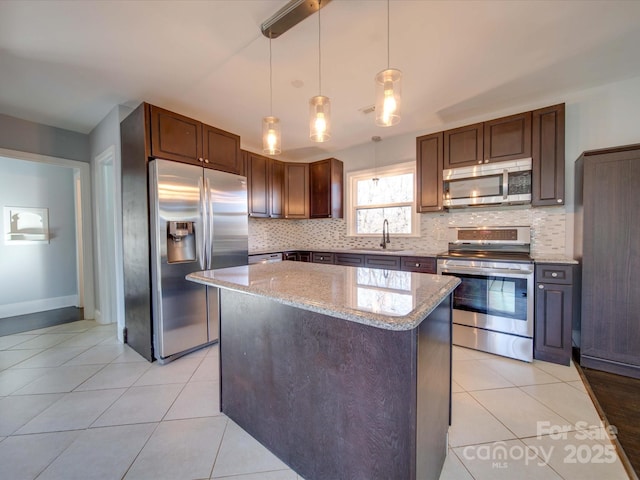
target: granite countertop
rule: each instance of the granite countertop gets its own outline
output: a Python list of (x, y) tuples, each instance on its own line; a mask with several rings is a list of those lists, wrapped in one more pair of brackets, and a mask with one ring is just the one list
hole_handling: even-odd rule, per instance
[(572, 258), (568, 257), (564, 255), (544, 254), (534, 256), (534, 263), (546, 263), (569, 264), (578, 264), (579, 262)]
[(279, 262), (278, 263), (250, 265), (190, 273), (186, 278), (194, 282), (269, 298), (284, 304), (359, 323), (389, 330), (411, 330), (420, 324), (461, 281), (453, 276), (441, 276), (399, 271), (298, 262)]
[(374, 254), (398, 256), (435, 257), (443, 251), (424, 250), (406, 249), (394, 249), (392, 248), (384, 249), (372, 247), (363, 247), (339, 249), (335, 249), (329, 248), (325, 249), (313, 248), (301, 248), (290, 248), (275, 250), (274, 249), (253, 251), (249, 252), (249, 255), (253, 255), (292, 251), (308, 251), (334, 253), (369, 254), (368, 255)]

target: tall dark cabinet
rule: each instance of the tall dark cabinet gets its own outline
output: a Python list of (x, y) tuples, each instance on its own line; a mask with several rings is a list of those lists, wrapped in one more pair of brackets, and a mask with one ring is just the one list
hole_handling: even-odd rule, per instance
[(582, 263), (582, 293), (580, 334), (578, 338), (580, 349), (580, 362), (583, 366), (640, 379), (640, 154), (640, 144), (585, 152), (576, 161), (576, 220), (575, 250)]

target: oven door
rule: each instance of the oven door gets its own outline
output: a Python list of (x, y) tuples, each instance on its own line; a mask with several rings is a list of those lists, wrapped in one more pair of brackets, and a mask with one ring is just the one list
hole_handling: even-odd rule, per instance
[(514, 268), (494, 266), (490, 267), (464, 266), (460, 265), (452, 266), (439, 266), (438, 274), (457, 276), (461, 280), (461, 284), (457, 287), (453, 294), (453, 323), (531, 338), (533, 337), (533, 269), (531, 265), (523, 265), (518, 268)]

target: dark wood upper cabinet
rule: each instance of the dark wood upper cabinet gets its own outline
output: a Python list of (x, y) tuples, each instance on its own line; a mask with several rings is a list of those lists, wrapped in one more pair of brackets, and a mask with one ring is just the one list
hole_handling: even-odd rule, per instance
[(280, 218), (284, 217), (284, 163), (276, 160), (246, 151), (244, 151), (248, 182), (249, 215), (253, 217), (257, 217)]
[(477, 165), (483, 163), (483, 144), (484, 142), (483, 123), (479, 123), (450, 130), (444, 131), (444, 168), (447, 169), (457, 167)]
[(248, 187), (249, 215), (255, 217), (270, 217), (270, 196), (269, 167), (270, 159), (250, 152), (243, 152), (246, 158)]
[(239, 175), (245, 175), (245, 171), (240, 148), (240, 137), (236, 135), (202, 123), (203, 153), (205, 166), (217, 170)]
[(443, 132), (423, 136), (416, 138), (417, 172), (417, 184), (418, 212), (426, 212), (441, 211), (443, 208), (443, 179), (442, 175), (443, 165)]
[(151, 147), (150, 151), (152, 157), (199, 165), (218, 170), (240, 175), (245, 175), (244, 163), (240, 149), (240, 137), (231, 133), (204, 124), (191, 118), (154, 106), (150, 104), (150, 131)]
[(531, 141), (532, 135), (531, 128), (532, 116), (531, 111), (519, 114), (484, 122), (484, 163), (490, 163), (502, 161), (522, 159), (531, 157)]
[(202, 134), (201, 123), (195, 120), (158, 107), (150, 105), (151, 156), (171, 160), (194, 164), (201, 164), (203, 159), (202, 148)]
[(531, 128), (532, 116), (530, 111), (525, 113), (504, 117), (481, 123), (461, 127), (444, 132), (444, 165), (445, 169), (511, 160), (531, 157), (531, 143), (532, 133)]
[(285, 163), (285, 174), (284, 178), (285, 186), (285, 206), (284, 208), (285, 218), (292, 219), (304, 219), (309, 218), (309, 164), (305, 163)]
[(285, 204), (285, 166), (284, 162), (271, 159), (270, 184), (271, 193), (270, 196), (270, 216), (273, 218), (284, 218), (285, 214), (284, 208)]
[(561, 104), (537, 110), (532, 112), (532, 206), (560, 205), (564, 204), (565, 164), (565, 105)]
[(314, 162), (309, 164), (310, 188), (310, 218), (343, 218), (343, 162), (334, 158)]

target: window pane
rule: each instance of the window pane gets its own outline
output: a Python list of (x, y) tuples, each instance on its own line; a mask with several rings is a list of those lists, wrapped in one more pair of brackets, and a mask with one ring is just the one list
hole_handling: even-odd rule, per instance
[(357, 197), (356, 201), (358, 206), (377, 204), (412, 202), (414, 193), (413, 192), (414, 183), (413, 178), (413, 173), (387, 176), (380, 176), (377, 186), (371, 179), (361, 180), (357, 180)]
[(373, 208), (362, 208), (356, 209), (356, 233), (361, 234), (369, 234), (382, 233), (382, 228), (384, 219), (389, 220), (389, 231), (392, 235), (394, 233), (411, 234), (412, 206), (403, 206), (401, 207)]

